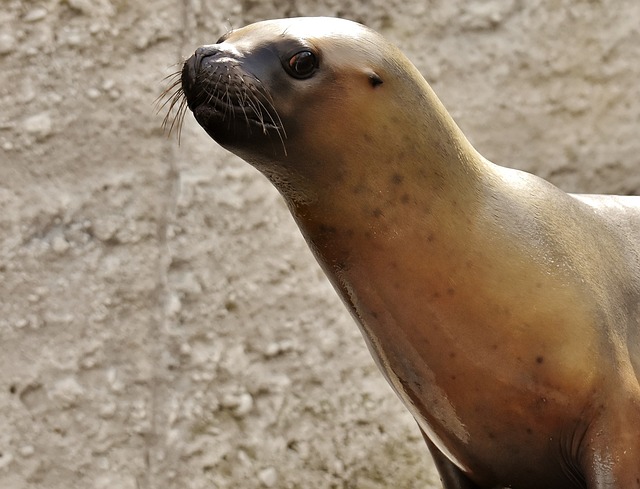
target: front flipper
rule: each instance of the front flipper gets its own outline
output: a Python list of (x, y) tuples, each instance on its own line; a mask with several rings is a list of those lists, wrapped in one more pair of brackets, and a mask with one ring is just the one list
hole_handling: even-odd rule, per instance
[(421, 429), (422, 434), (432, 456), (441, 479), (443, 489), (482, 489), (473, 482), (457, 467), (446, 457), (442, 454)]

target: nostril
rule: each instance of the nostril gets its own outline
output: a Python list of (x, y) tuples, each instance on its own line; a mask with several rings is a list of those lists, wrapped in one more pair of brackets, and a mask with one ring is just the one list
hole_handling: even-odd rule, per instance
[(205, 45), (196, 49), (194, 55), (190, 58), (188, 62), (193, 72), (194, 77), (200, 69), (204, 60), (209, 57), (213, 56), (219, 53), (220, 51), (216, 45)]
[(205, 58), (216, 54), (220, 52), (220, 51), (217, 45), (207, 45), (196, 48), (195, 55), (199, 63)]

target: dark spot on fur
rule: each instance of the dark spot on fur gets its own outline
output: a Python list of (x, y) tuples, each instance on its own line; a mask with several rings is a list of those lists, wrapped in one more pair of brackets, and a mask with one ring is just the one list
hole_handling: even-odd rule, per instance
[(533, 430), (532, 429), (528, 427), (526, 430), (527, 434), (531, 435), (533, 434)]
[(544, 362), (544, 357), (541, 355), (540, 355), (536, 357), (536, 363), (541, 364)]
[(323, 224), (319, 224), (319, 231), (323, 234), (334, 234), (338, 231), (335, 227)]
[(451, 375), (450, 378), (450, 379), (454, 381), (458, 378), (454, 375)]
[(373, 215), (375, 218), (379, 218), (383, 216), (383, 211), (379, 208), (375, 208), (373, 212)]
[(410, 198), (409, 194), (405, 193), (400, 198), (401, 203), (406, 204), (407, 204), (410, 202)]
[(17, 390), (17, 386), (15, 384), (10, 386), (9, 391), (12, 394), (16, 394)]
[(497, 350), (498, 348), (498, 344), (493, 344), (492, 347), (493, 350)]
[(435, 235), (431, 233), (427, 236), (427, 240), (428, 242), (432, 242), (435, 241)]
[(432, 298), (437, 299), (439, 299), (441, 296), (439, 292), (435, 292), (432, 294)]
[(404, 179), (404, 177), (403, 175), (398, 173), (394, 173), (391, 178), (391, 182), (394, 184), (398, 185), (402, 183)]
[(447, 294), (450, 296), (454, 296), (455, 294), (455, 289), (453, 288), (448, 288), (447, 290)]
[(456, 357), (456, 352), (450, 352), (449, 355), (449, 357), (453, 359), (454, 358)]

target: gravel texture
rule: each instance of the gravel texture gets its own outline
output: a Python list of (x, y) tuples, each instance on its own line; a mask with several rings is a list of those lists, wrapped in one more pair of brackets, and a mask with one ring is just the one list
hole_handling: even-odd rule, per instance
[(313, 488), (436, 488), (440, 485), (416, 426), (376, 370), (357, 329), (312, 258), (276, 191), (253, 168), (218, 148), (188, 116), (180, 140), (163, 135), (153, 102), (167, 84), (162, 82), (198, 45), (213, 42), (228, 29), (266, 18), (300, 15), (330, 15), (356, 19), (378, 30), (401, 47), (425, 75), (473, 143), (489, 160), (541, 174), (569, 192), (640, 193), (640, 2), (560, 0), (299, 1), (199, 0), (136, 2), (121, 0), (2, 0), (0, 20), (0, 487), (8, 489)]

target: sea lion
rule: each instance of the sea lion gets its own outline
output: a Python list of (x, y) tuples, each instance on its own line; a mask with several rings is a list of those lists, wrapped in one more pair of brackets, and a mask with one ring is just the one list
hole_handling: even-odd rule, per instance
[[(369, 28), (342, 19), (299, 18), (259, 22), (227, 33), (215, 44), (201, 47), (184, 63), (180, 81), (189, 110), (212, 138), (263, 172), (281, 193), (314, 254), (359, 325), (368, 346), (383, 374), (417, 421), (447, 488), (639, 488), (640, 480), (640, 197), (570, 195), (534, 175), (495, 165), (481, 156), (470, 144), (419, 72), (398, 49)], [(170, 102), (184, 104), (182, 93), (179, 87)]]

